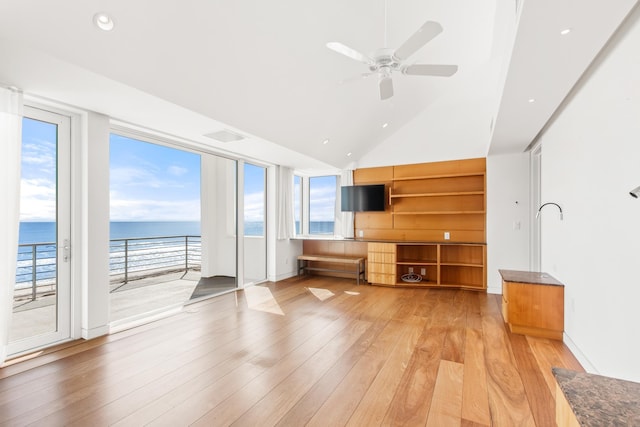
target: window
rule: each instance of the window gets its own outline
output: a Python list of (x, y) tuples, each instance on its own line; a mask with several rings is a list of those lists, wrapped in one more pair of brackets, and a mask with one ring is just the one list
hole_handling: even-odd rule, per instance
[(294, 211), (295, 233), (297, 235), (302, 234), (302, 177), (300, 176), (294, 175), (294, 192), (293, 197)]
[(337, 176), (329, 176), (309, 177), (309, 234), (333, 234), (335, 221)]

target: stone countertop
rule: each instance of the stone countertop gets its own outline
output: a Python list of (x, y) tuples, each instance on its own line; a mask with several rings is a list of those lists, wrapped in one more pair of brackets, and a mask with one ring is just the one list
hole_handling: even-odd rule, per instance
[(542, 272), (519, 271), (515, 270), (501, 270), (499, 272), (504, 280), (508, 282), (535, 284), (545, 285), (564, 286), (564, 285), (552, 276), (546, 273)]
[(557, 382), (581, 426), (595, 427), (614, 426), (640, 426), (640, 383), (628, 381), (592, 374), (577, 372), (560, 368), (553, 368), (552, 370)]

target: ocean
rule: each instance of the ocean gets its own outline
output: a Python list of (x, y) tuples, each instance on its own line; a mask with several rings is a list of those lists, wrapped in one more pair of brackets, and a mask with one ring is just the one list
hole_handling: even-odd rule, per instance
[[(191, 222), (171, 221), (137, 222), (118, 222), (110, 222), (110, 239), (137, 238), (142, 238), (166, 236), (182, 236), (187, 235), (200, 236), (200, 222), (195, 221)], [(55, 242), (55, 222), (21, 222), (19, 233), (19, 244), (27, 244), (49, 242)]]
[[(200, 222), (160, 221), (152, 222), (110, 222), (110, 274), (123, 273), (126, 267), (128, 271), (139, 271), (147, 269), (189, 264), (200, 265)], [(54, 222), (20, 222), (18, 260), (16, 276), (17, 288), (26, 288), (33, 283), (46, 284), (55, 282), (56, 272), (56, 249), (55, 245), (56, 233)], [(310, 223), (310, 234), (333, 234), (334, 221), (316, 221)], [(245, 222), (245, 236), (264, 236), (264, 222)], [(125, 242), (118, 239), (139, 239), (128, 242), (125, 249)], [(170, 236), (183, 236), (176, 238), (167, 238)], [(184, 236), (193, 236), (186, 240)]]
[[(110, 222), (110, 239), (137, 238), (143, 238), (165, 236), (182, 236), (186, 235), (195, 236), (200, 236), (200, 222), (194, 221), (164, 221), (142, 222), (118, 222)], [(21, 222), (19, 230), (19, 244), (47, 243), (55, 241), (55, 222)], [(334, 221), (311, 221), (310, 226), (310, 234), (332, 234), (334, 230)], [(264, 235), (264, 226), (262, 222), (245, 222), (245, 236), (259, 236)], [(299, 230), (299, 222), (296, 222), (296, 230)]]

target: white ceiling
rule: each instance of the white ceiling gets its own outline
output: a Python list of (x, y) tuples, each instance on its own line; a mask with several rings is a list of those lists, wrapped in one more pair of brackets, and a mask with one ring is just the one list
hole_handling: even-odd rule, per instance
[[(482, 0), (388, 0), (388, 46), (397, 48), (427, 20), (439, 21), (445, 31), (410, 58), (415, 63), (459, 64), (459, 72), (450, 78), (394, 75), (395, 97), (380, 102), (376, 78), (356, 78), (368, 68), (325, 48), (325, 43), (336, 40), (368, 54), (384, 45), (384, 0), (326, 0), (321, 2), (245, 0), (135, 0), (62, 0), (56, 1), (0, 0), (0, 83), (17, 86), (31, 94), (103, 113), (123, 122), (131, 123), (205, 146), (261, 160), (312, 170), (352, 167), (361, 164), (418, 162), (522, 151), (531, 142), (592, 60), (637, 1), (633, 0), (602, 1), (594, 0)], [(219, 143), (202, 136), (222, 129), (234, 130), (248, 137), (242, 142)], [(91, 17), (100, 10), (112, 14), (117, 26), (109, 34), (94, 27)], [(563, 28), (573, 28), (568, 36), (558, 34)]]

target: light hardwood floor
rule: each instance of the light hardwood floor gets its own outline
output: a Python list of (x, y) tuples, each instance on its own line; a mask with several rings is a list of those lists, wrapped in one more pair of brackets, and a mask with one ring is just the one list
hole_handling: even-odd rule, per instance
[(142, 425), (333, 426), (415, 425), (440, 426), (554, 426), (555, 383), (550, 371), (553, 365), (582, 371), (581, 366), (562, 342), (510, 334), (505, 328), (500, 311), (500, 296), (460, 290), (395, 289), (356, 284), (352, 279), (306, 277), (272, 283), (187, 306), (181, 314), (106, 337), (59, 347), (56, 351), (0, 369), (0, 425), (138, 426)]

